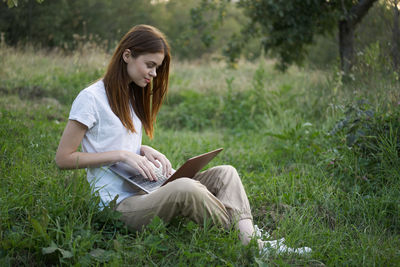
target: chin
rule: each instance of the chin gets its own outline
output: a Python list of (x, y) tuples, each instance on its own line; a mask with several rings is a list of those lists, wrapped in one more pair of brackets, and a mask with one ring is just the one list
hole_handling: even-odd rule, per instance
[(139, 87), (146, 87), (147, 85), (147, 83), (142, 83), (132, 82)]

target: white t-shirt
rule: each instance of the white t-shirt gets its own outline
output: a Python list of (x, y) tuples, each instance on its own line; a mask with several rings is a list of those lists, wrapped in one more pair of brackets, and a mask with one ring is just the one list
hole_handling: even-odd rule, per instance
[[(140, 154), (140, 150), (142, 138), (142, 124), (131, 107), (132, 119), (136, 133), (132, 133), (128, 129), (124, 127), (120, 120), (112, 111), (108, 101), (103, 81), (100, 80), (81, 91), (75, 100), (72, 105), (69, 117), (70, 120), (75, 120), (87, 126), (88, 130), (85, 135), (82, 141), (82, 146), (83, 152), (94, 153), (118, 150), (125, 150)], [(98, 192), (105, 206), (118, 195), (117, 203), (128, 197), (135, 195), (136, 191), (131, 187), (121, 178), (115, 174), (106, 166), (98, 168), (87, 168), (87, 178), (93, 189)]]

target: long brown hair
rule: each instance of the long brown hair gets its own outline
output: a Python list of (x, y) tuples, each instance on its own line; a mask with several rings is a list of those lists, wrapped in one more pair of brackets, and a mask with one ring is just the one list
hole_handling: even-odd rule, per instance
[[(169, 67), (171, 58), (169, 45), (164, 35), (157, 28), (147, 25), (137, 25), (132, 28), (121, 40), (110, 62), (103, 80), (111, 109), (121, 121), (124, 126), (132, 132), (136, 132), (131, 117), (131, 106), (141, 121), (147, 135), (151, 138), (153, 137), (154, 127), (156, 116), (161, 106), (168, 89), (169, 73)], [(152, 83), (143, 88), (132, 82), (128, 74), (126, 64), (123, 58), (123, 54), (126, 49), (130, 50), (135, 58), (143, 54), (150, 53), (164, 53), (164, 60), (157, 70), (157, 76), (153, 79)]]

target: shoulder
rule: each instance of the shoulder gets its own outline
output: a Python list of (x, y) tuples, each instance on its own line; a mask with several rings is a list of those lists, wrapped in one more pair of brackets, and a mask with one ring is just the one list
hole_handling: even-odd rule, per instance
[(72, 104), (69, 117), (70, 120), (75, 120), (84, 124), (90, 129), (98, 121), (100, 117), (104, 112), (107, 106), (107, 98), (104, 87), (104, 82), (101, 80), (95, 82), (81, 91), (80, 92)]
[(81, 91), (79, 93), (73, 101), (71, 110), (73, 111), (80, 110), (78, 111), (84, 110), (97, 109), (96, 106), (105, 101), (107, 101), (106, 92), (105, 94), (104, 84), (102, 80), (100, 80), (95, 82)]
[(102, 80), (98, 80), (84, 89), (78, 94), (81, 95), (81, 94), (90, 97), (101, 98), (105, 96), (106, 94), (106, 93), (103, 81)]
[(88, 105), (95, 105), (101, 103), (108, 102), (108, 101), (103, 81), (101, 80), (100, 80), (95, 82), (79, 92), (79, 93), (75, 99), (74, 102), (82, 103), (86, 103)]

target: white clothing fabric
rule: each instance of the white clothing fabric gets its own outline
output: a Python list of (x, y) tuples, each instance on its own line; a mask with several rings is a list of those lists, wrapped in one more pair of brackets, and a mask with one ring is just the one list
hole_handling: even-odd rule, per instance
[[(131, 107), (132, 119), (136, 133), (133, 133), (124, 127), (120, 120), (113, 112), (109, 104), (103, 81), (100, 80), (81, 91), (74, 101), (70, 110), (69, 120), (75, 120), (87, 126), (88, 130), (85, 135), (82, 141), (82, 148), (83, 152), (94, 153), (118, 150), (125, 150), (140, 154), (140, 150), (142, 139), (142, 124)], [(121, 178), (108, 169), (109, 168), (87, 168), (87, 181), (92, 185), (94, 190), (99, 192), (102, 202), (106, 205), (118, 195), (117, 203), (128, 197), (135, 195), (136, 191), (131, 187)]]

